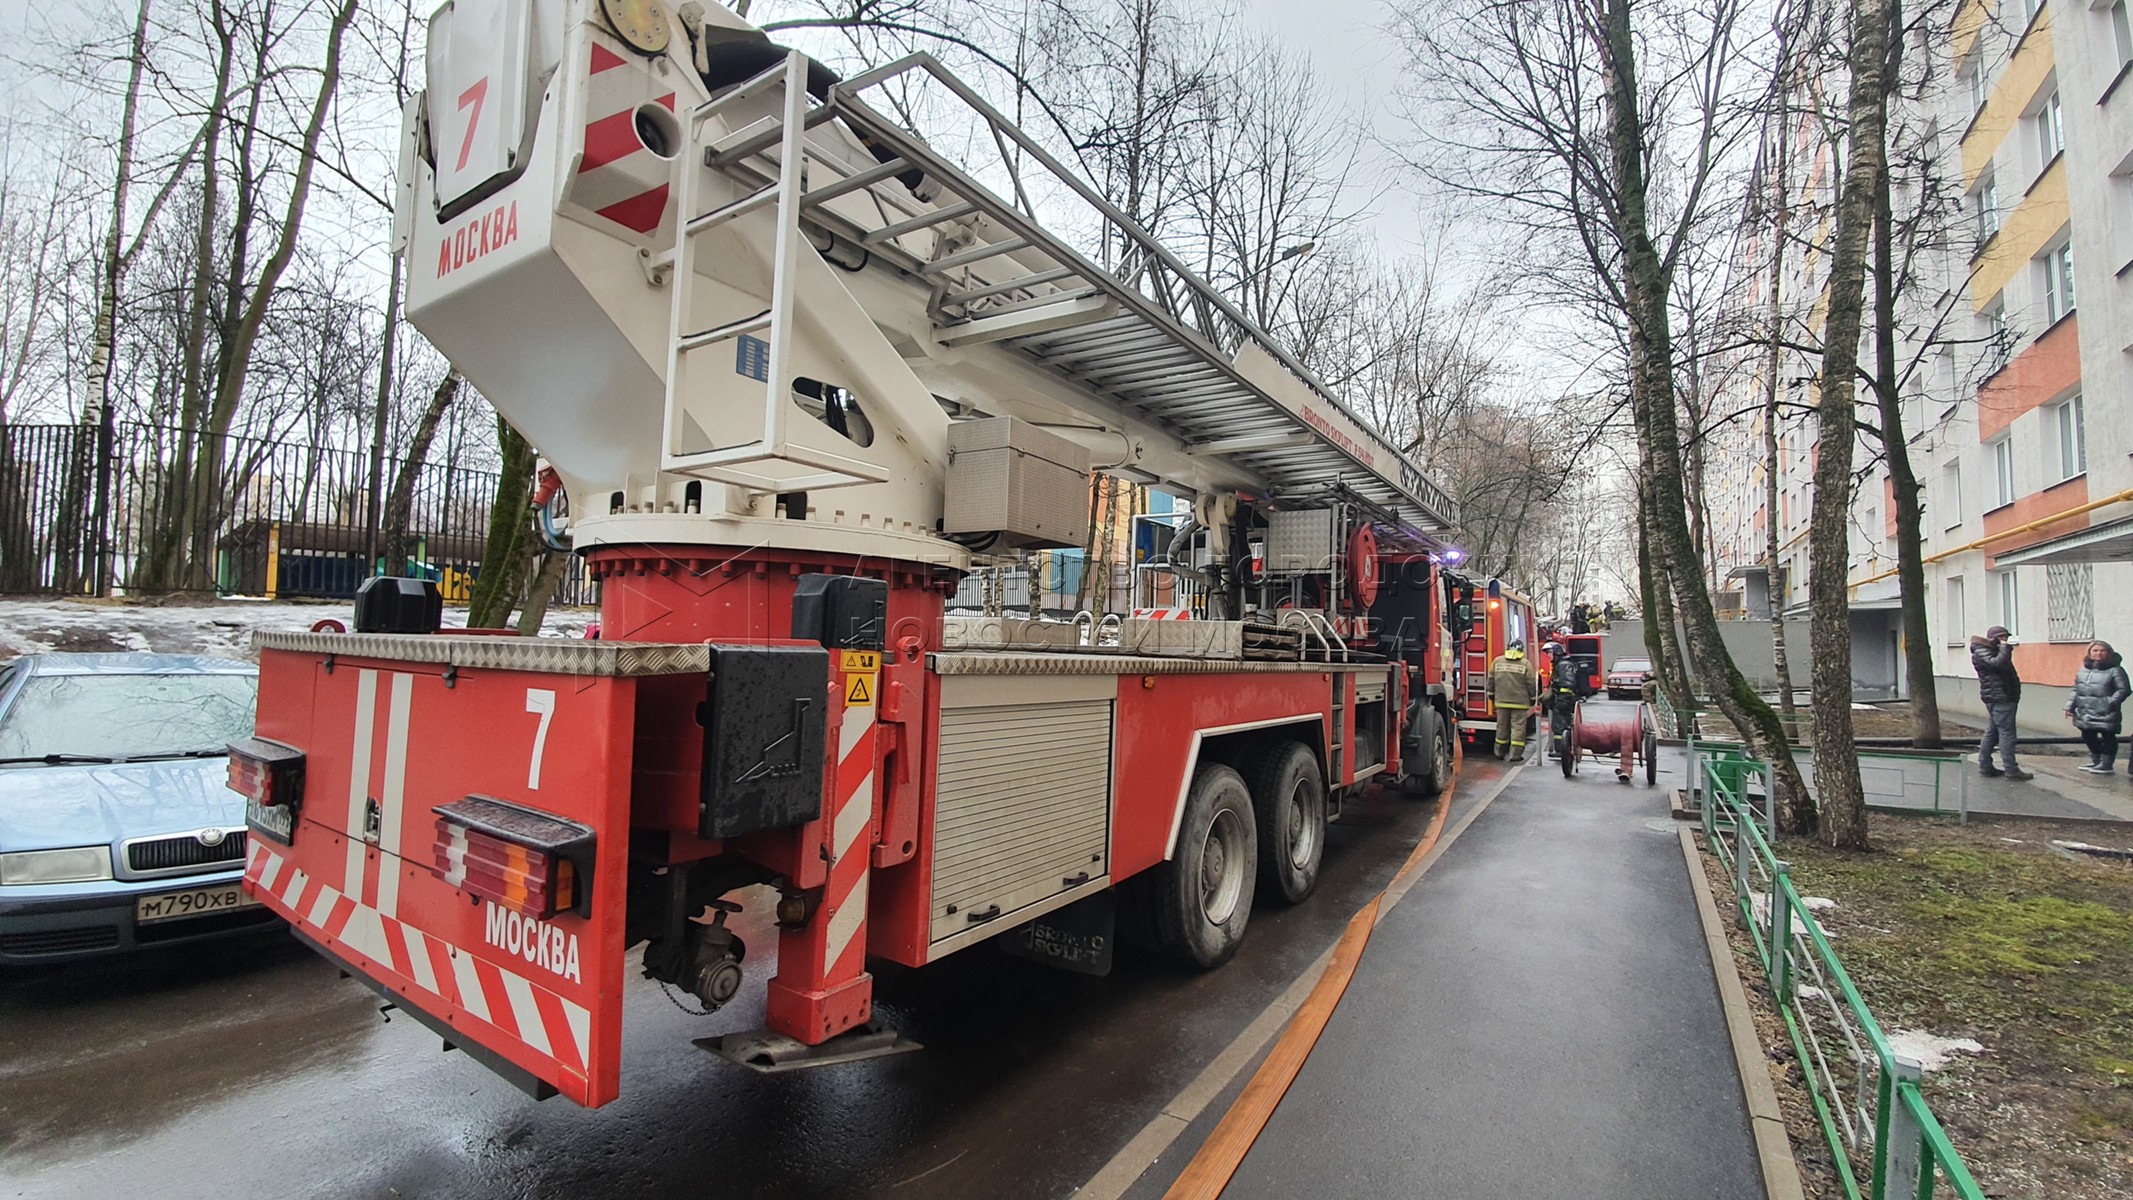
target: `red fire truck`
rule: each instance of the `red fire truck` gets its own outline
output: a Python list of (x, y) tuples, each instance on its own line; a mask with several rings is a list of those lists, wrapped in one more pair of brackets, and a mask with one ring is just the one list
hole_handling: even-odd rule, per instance
[[(672, 12), (654, 0), (455, 0), (430, 19), (426, 89), (410, 110), (399, 218), (410, 318), (549, 460), (569, 500), (541, 515), (600, 579), (600, 642), (440, 635), (434, 595), (411, 580), (372, 581), (352, 633), (262, 636), (257, 737), (233, 749), (231, 779), (250, 807), (246, 886), (311, 945), (461, 1049), (531, 1091), (598, 1106), (617, 1095), (623, 989), (632, 968), (715, 1009), (736, 994), (744, 970), (767, 972), (767, 1029), (717, 1038), (718, 1052), (761, 1070), (847, 1060), (906, 1048), (874, 1019), (870, 959), (918, 967), (1003, 935), (1069, 968), (1102, 969), (1114, 928), (1201, 967), (1231, 956), (1257, 899), (1296, 903), (1315, 887), (1327, 822), (1373, 780), (1442, 787), (1462, 702), (1454, 630), (1482, 629), (1479, 595), (1431, 560), (1457, 517), (1445, 494), (1264, 332), (960, 81), (922, 54), (843, 81), (715, 5)], [(1085, 623), (947, 614), (943, 604), (965, 572), (1085, 542), (1091, 471), (1191, 498), (1160, 562), (1190, 619)], [(955, 165), (868, 101), (887, 84), (966, 119), (1004, 152), (998, 164)], [(776, 946), (745, 946), (726, 921), (744, 894), (775, 909)], [(1098, 266), (1052, 231), (1094, 228), (1121, 265)]]
[(1486, 750), (1494, 745), (1497, 712), (1488, 690), (1488, 667), (1514, 642), (1522, 643), (1540, 671), (1546, 660), (1540, 653), (1533, 601), (1498, 580), (1450, 572), (1446, 588), (1453, 599), (1451, 621), (1457, 637), (1463, 691), (1459, 726), (1470, 744)]

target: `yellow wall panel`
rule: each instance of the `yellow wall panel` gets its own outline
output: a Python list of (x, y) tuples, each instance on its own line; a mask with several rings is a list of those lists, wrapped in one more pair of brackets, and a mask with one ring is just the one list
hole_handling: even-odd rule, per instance
[(1972, 188), (2010, 131), (2017, 125), (2022, 111), (2054, 66), (2050, 28), (2053, 10), (2048, 6), (2039, 14), (2006, 67), (2001, 72), (1984, 105), (1971, 124), (1961, 143), (1965, 191)]
[(1975, 45), (1987, 17), (1987, 0), (1965, 0), (1951, 23), (1950, 41), (1951, 63), (1962, 63)]
[(2070, 219), (2063, 156), (2053, 164), (2005, 220), (1977, 263), (1971, 278), (1974, 310), (1981, 313), (1988, 304)]

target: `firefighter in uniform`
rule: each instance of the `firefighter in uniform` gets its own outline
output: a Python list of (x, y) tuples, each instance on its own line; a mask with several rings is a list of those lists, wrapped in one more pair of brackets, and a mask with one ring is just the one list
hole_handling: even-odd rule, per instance
[(1488, 677), (1488, 695), (1496, 711), (1496, 737), (1495, 756), (1514, 762), (1523, 761), (1529, 717), (1539, 711), (1539, 676), (1534, 663), (1526, 656), (1523, 641), (1514, 639), (1503, 653), (1490, 666)]

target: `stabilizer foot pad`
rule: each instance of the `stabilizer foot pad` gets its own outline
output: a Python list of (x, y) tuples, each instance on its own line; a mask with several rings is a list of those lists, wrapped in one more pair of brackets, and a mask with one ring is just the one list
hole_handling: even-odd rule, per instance
[(870, 1024), (850, 1031), (813, 1047), (788, 1036), (765, 1030), (698, 1039), (693, 1043), (717, 1056), (762, 1073), (777, 1073), (888, 1056), (923, 1049), (920, 1044), (891, 1031)]

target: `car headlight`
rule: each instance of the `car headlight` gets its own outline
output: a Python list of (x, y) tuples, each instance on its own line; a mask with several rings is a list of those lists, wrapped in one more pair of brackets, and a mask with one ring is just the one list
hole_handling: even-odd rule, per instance
[(0, 885), (58, 884), (107, 880), (112, 878), (111, 852), (108, 846), (85, 847), (0, 854)]

